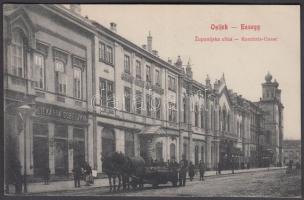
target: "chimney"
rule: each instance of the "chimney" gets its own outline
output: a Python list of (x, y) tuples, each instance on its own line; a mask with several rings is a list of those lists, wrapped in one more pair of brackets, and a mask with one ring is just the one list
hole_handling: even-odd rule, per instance
[(117, 27), (116, 29), (117, 26), (116, 23), (112, 22), (110, 24), (110, 29), (112, 32), (116, 32), (117, 31)]
[(150, 52), (152, 52), (152, 37), (150, 31), (149, 32), (149, 36), (147, 38), (147, 50)]
[(179, 55), (175, 64), (176, 67), (182, 68), (182, 61), (180, 56)]
[(168, 63), (171, 64), (172, 64), (172, 61), (169, 57), (168, 59)]
[(141, 46), (143, 47), (142, 48), (146, 50), (147, 46), (145, 44)]
[(154, 53), (152, 54), (158, 57), (158, 51), (156, 50), (151, 51)]
[(71, 4), (70, 6), (70, 10), (74, 13), (80, 15), (81, 15), (81, 8), (80, 4)]

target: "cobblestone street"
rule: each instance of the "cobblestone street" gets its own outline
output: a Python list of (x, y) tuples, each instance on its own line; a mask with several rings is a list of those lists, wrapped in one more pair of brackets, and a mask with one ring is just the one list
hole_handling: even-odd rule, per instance
[(145, 189), (141, 191), (136, 191), (113, 193), (109, 193), (109, 187), (89, 188), (86, 190), (44, 193), (43, 195), (79, 195), (83, 196), (100, 195), (134, 196), (206, 196), (210, 197), (217, 196), (244, 197), (244, 196), (257, 197), (300, 197), (301, 193), (301, 181), (300, 174), (286, 174), (284, 169), (279, 170), (262, 171), (237, 174), (231, 175), (233, 174), (219, 176), (207, 177), (204, 182), (200, 182), (197, 177), (191, 182), (188, 181), (186, 187), (171, 187), (171, 184), (161, 185), (156, 189), (152, 189), (150, 185), (145, 185)]

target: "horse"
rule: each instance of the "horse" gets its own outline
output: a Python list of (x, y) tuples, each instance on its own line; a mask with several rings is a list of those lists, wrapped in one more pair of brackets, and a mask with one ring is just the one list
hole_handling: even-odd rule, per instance
[[(120, 153), (116, 152), (112, 152), (107, 155), (102, 155), (101, 162), (102, 160), (102, 170), (107, 174), (109, 182), (110, 188), (110, 193), (112, 190), (112, 186), (113, 188), (113, 191), (116, 191), (116, 178), (118, 178), (118, 182), (117, 191), (120, 189), (121, 185), (121, 173), (123, 161), (123, 157)], [(112, 185), (112, 180), (113, 182), (113, 186)]]
[(129, 168), (131, 173), (129, 175), (133, 176), (132, 177), (132, 185), (134, 189), (139, 185), (139, 189), (143, 189), (143, 181), (145, 173), (145, 161), (142, 157), (138, 156), (134, 156), (136, 157), (130, 157), (129, 160), (130, 164), (130, 168)]
[[(119, 162), (118, 165), (120, 167), (118, 171), (121, 176), (123, 188), (123, 190), (124, 192), (127, 188), (129, 191), (130, 187), (130, 178), (132, 178), (133, 188), (136, 188), (137, 184), (139, 184), (141, 189), (142, 187), (143, 189), (143, 182), (144, 170), (145, 162), (143, 158), (139, 157), (130, 157), (120, 153), (119, 156), (120, 156), (118, 160), (117, 161)], [(135, 180), (136, 178), (136, 182)]]

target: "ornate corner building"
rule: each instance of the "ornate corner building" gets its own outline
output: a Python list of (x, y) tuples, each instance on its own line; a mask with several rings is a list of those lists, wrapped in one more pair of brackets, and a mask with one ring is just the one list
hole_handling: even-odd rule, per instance
[[(69, 8), (59, 5), (5, 5), (3, 22), (4, 40), (5, 138), (6, 168), (10, 167), (17, 160), (30, 176), (39, 177), (43, 168), (49, 167), (53, 176), (68, 176), (72, 171), (75, 162), (88, 162), (97, 172), (102, 173), (101, 155), (118, 150), (130, 156), (142, 156), (148, 164), (151, 159), (161, 161), (186, 158), (196, 164), (202, 159), (211, 170), (221, 163), (224, 169), (230, 168), (233, 162), (237, 168), (245, 164), (256, 167), (282, 163), (283, 116), (283, 106), (280, 99), (281, 92), (276, 81), (272, 81), (271, 75), (267, 74), (262, 85), (263, 93), (260, 102), (251, 102), (227, 88), (224, 75), (212, 84), (208, 76), (204, 84), (194, 80), (190, 61), (185, 66), (179, 56), (174, 64), (170, 59), (166, 61), (160, 58), (157, 51), (152, 49), (152, 37), (150, 33), (147, 38), (147, 44), (140, 47), (118, 34), (117, 25), (112, 22), (109, 29), (99, 23), (82, 16), (80, 6), (75, 4)], [(20, 114), (18, 108), (23, 105), (31, 105), (32, 113), (26, 117)]]

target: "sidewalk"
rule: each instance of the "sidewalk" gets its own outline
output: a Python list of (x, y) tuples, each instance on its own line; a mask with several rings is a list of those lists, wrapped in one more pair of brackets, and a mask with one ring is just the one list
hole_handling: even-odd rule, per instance
[[(59, 181), (51, 182), (47, 185), (44, 185), (43, 182), (35, 183), (28, 183), (27, 188), (28, 189), (28, 193), (41, 193), (46, 192), (63, 191), (84, 190), (91, 188), (95, 188), (107, 186), (109, 185), (108, 180), (107, 178), (103, 178), (99, 179), (95, 179), (93, 184), (89, 186), (85, 186), (85, 182), (81, 180), (81, 187), (79, 188), (75, 188), (74, 186), (74, 182), (73, 180), (65, 181)], [(235, 170), (234, 172), (235, 174), (261, 171), (283, 169), (287, 167), (270, 167), (268, 168), (255, 168), (249, 169)], [(216, 171), (206, 171), (205, 173), (205, 177), (219, 176), (232, 174), (232, 170), (223, 170), (225, 171), (221, 171), (221, 175), (216, 175)], [(14, 195), (14, 186), (10, 184), (10, 193)]]

